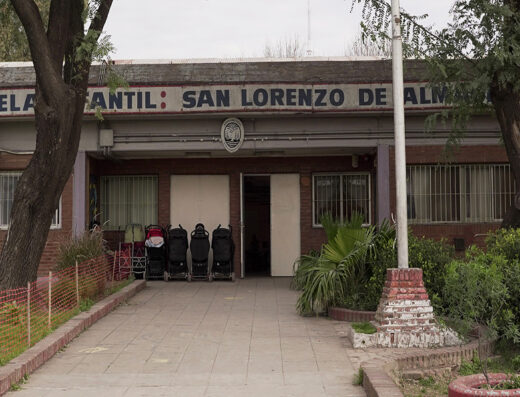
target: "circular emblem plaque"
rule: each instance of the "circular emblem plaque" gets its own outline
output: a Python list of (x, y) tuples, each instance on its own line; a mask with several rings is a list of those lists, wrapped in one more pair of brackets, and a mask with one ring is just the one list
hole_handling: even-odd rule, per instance
[(229, 118), (224, 121), (221, 128), (221, 139), (225, 149), (231, 153), (236, 152), (241, 146), (243, 142), (244, 138), (244, 128), (242, 123), (239, 119), (235, 118)]

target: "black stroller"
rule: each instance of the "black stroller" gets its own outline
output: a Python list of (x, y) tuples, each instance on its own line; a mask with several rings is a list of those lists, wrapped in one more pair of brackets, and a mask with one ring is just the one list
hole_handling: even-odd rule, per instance
[(233, 261), (235, 246), (232, 237), (232, 229), (229, 224), (229, 229), (223, 228), (219, 225), (212, 233), (213, 264), (212, 266), (211, 273), (214, 279), (228, 279), (235, 280)]
[(146, 238), (145, 242), (146, 252), (146, 265), (147, 263), (146, 278), (148, 279), (155, 278), (153, 279), (163, 278), (166, 256), (165, 231), (161, 226), (155, 225), (150, 225), (146, 227)]
[(195, 226), (195, 230), (191, 234), (190, 250), (192, 258), (191, 275), (191, 279), (200, 279), (212, 281), (212, 276), (209, 270), (209, 253), (210, 247), (209, 238), (209, 234), (202, 223), (200, 223)]
[(164, 273), (164, 280), (167, 281), (171, 279), (185, 279), (191, 282), (191, 276), (189, 272), (187, 261), (188, 240), (187, 236), (187, 232), (180, 224), (179, 227), (171, 229), (171, 227), (168, 228), (167, 236), (168, 254), (167, 267)]

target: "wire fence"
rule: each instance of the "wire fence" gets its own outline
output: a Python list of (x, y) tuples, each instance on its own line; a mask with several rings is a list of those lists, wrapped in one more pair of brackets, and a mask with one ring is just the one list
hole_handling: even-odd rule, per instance
[(22, 288), (0, 291), (0, 365), (3, 365), (36, 343), (66, 321), (81, 311), (86, 310), (98, 300), (127, 284), (130, 278), (130, 272), (121, 273), (116, 263), (118, 258), (108, 255), (78, 263), (74, 266), (55, 272), (49, 272), (48, 276), (38, 278), (36, 282), (28, 283), (27, 288)]

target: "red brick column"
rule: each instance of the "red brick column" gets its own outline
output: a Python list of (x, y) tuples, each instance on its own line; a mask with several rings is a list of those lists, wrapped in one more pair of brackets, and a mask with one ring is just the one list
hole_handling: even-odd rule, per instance
[(422, 270), (417, 268), (403, 269), (387, 269), (387, 276), (381, 299), (375, 316), (378, 333), (377, 344), (381, 347), (421, 347), (442, 346), (448, 343), (445, 330), (441, 330), (435, 321), (431, 304), (423, 283)]

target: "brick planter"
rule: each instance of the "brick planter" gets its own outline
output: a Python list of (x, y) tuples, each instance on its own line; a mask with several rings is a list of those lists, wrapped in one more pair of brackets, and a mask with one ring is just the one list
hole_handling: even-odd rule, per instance
[(328, 309), (328, 316), (338, 321), (355, 322), (360, 322), (371, 321), (375, 319), (375, 312), (369, 311), (359, 311), (342, 308), (336, 307), (332, 307)]
[[(458, 378), (450, 383), (448, 397), (482, 396), (520, 396), (520, 389), (504, 390), (493, 390), (479, 389), (478, 387), (486, 383), (486, 380), (483, 374), (477, 374)], [(508, 379), (508, 375), (499, 373), (497, 374), (488, 374), (491, 385), (495, 385)]]

